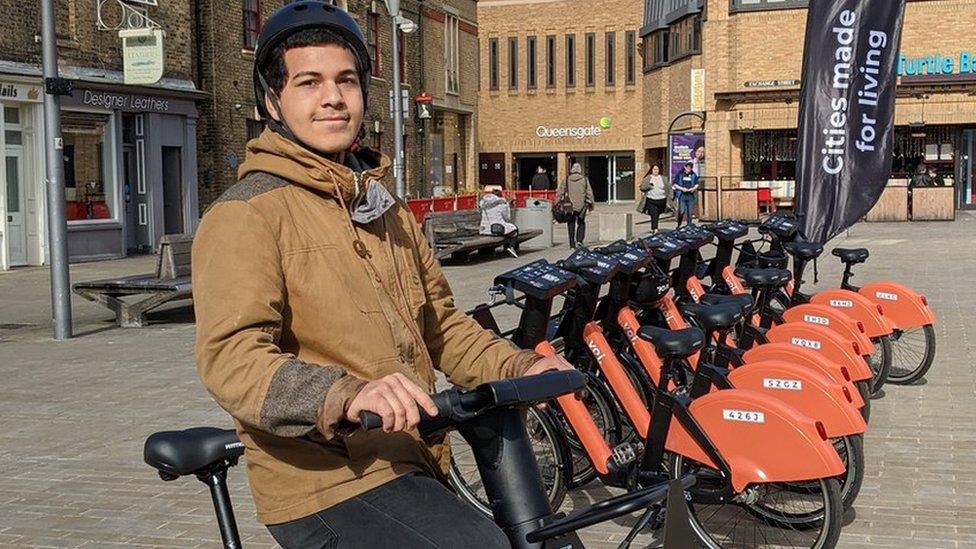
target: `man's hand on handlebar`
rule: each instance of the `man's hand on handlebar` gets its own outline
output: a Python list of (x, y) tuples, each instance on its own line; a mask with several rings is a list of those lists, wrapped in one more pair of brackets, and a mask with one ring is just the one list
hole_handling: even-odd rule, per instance
[(383, 418), (383, 431), (388, 432), (398, 432), (415, 428), (421, 420), (419, 410), (423, 409), (429, 416), (437, 416), (438, 409), (428, 394), (403, 374), (395, 373), (367, 383), (351, 402), (346, 412), (346, 420), (359, 423), (360, 412), (367, 411), (375, 413)]
[(572, 365), (566, 361), (563, 357), (558, 355), (556, 356), (548, 356), (541, 359), (536, 362), (524, 372), (524, 376), (536, 375), (553, 370), (570, 370), (574, 369)]

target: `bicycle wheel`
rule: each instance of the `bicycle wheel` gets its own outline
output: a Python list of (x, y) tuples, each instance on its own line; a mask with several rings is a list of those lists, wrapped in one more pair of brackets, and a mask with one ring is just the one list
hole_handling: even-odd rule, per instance
[(673, 479), (688, 472), (696, 473), (697, 482), (686, 495), (692, 529), (707, 548), (745, 548), (780, 547), (827, 549), (835, 547), (839, 538), (843, 511), (839, 484), (835, 478), (813, 480), (814, 489), (802, 491), (776, 483), (751, 485), (731, 499), (721, 503), (704, 503), (695, 495), (723, 489), (728, 481), (717, 471), (673, 454), (670, 469)]
[[(546, 411), (530, 408), (526, 416), (526, 427), (550, 505), (554, 512), (561, 506), (565, 498), (571, 470), (570, 453), (565, 439), (555, 420)], [(451, 447), (451, 467), (449, 473), (449, 482), (461, 498), (489, 517), (493, 515), (487, 496), (472, 450), (457, 431), (452, 431), (449, 436)]]
[(864, 380), (853, 382), (864, 402), (864, 407), (859, 410), (865, 422), (869, 421), (871, 409), (871, 380)]
[(885, 335), (873, 340), (875, 347), (875, 353), (870, 356), (868, 362), (873, 374), (872, 381), (872, 395), (876, 395), (881, 389), (888, 377), (892, 362), (892, 342), (890, 336)]
[[(835, 439), (831, 442), (845, 466), (845, 474), (835, 477), (839, 484), (842, 502), (844, 511), (852, 508), (862, 486), (864, 474), (863, 435), (852, 435)], [(810, 483), (789, 483), (784, 485), (801, 492), (818, 489), (817, 482)]]
[(913, 383), (924, 377), (932, 365), (936, 350), (936, 343), (934, 327), (930, 324), (923, 327), (894, 332), (892, 339), (892, 364), (888, 374), (887, 381), (894, 384), (903, 385)]
[[(587, 374), (590, 379), (581, 399), (607, 443), (612, 447), (620, 442), (621, 420), (612, 399), (601, 382), (596, 379), (592, 374)], [(583, 486), (595, 479), (598, 475), (589, 457), (576, 436), (564, 415), (554, 406), (553, 411), (563, 432), (570, 451), (572, 472), (568, 488), (574, 488)]]

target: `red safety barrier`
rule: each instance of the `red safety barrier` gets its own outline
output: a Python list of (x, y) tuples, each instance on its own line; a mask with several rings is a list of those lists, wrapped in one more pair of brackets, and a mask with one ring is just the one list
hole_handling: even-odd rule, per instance
[(432, 199), (433, 206), (432, 207), (432, 211), (437, 212), (451, 211), (455, 210), (455, 199), (452, 195), (452, 197), (441, 197)]
[(456, 206), (456, 210), (467, 210), (476, 209), (478, 204), (478, 194), (468, 194), (466, 195), (461, 195), (457, 197)]
[(424, 219), (428, 212), (430, 212), (432, 208), (432, 199), (411, 199), (407, 200), (407, 204), (418, 224), (422, 224)]

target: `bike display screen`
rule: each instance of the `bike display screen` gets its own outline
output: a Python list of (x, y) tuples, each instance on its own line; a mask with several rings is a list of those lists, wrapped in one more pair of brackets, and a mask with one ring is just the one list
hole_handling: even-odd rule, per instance
[(646, 238), (640, 241), (646, 248), (650, 249), (654, 258), (669, 260), (680, 255), (689, 249), (689, 244), (668, 234), (658, 234)]
[(494, 280), (494, 284), (512, 287), (516, 290), (535, 298), (548, 299), (566, 291), (577, 284), (577, 279), (575, 274), (560, 268), (544, 259), (540, 259), (498, 275)]
[(685, 225), (667, 234), (689, 243), (694, 248), (699, 248), (712, 242), (715, 237), (711, 232), (697, 225)]
[(765, 234), (771, 233), (777, 237), (786, 240), (792, 240), (796, 235), (798, 231), (798, 222), (794, 216), (787, 214), (773, 214), (766, 219), (759, 227), (759, 232)]
[(631, 274), (639, 270), (648, 264), (651, 260), (652, 256), (642, 244), (638, 242), (631, 243), (624, 240), (619, 240), (607, 246), (611, 248), (623, 248), (625, 250), (611, 254), (606, 254), (606, 257), (616, 261), (620, 265), (620, 270), (626, 273)]
[(608, 256), (583, 248), (577, 250), (566, 260), (568, 263), (587, 266), (578, 269), (578, 274), (589, 282), (593, 283), (602, 284), (607, 282), (618, 272), (618, 260), (613, 256)]
[(740, 221), (726, 220), (711, 225), (705, 228), (721, 240), (726, 241), (733, 241), (746, 235), (749, 229), (748, 225)]

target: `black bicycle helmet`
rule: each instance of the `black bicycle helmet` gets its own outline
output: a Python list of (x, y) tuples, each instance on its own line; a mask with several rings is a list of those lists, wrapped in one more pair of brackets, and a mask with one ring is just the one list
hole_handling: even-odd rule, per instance
[(670, 276), (659, 268), (655, 263), (650, 263), (638, 280), (632, 283), (631, 287), (630, 297), (631, 301), (638, 305), (650, 305), (666, 295), (671, 287), (671, 283)]
[[(322, 29), (331, 31), (344, 40), (352, 51), (356, 59), (363, 96), (365, 104), (370, 81), (371, 64), (366, 42), (362, 32), (355, 20), (345, 11), (330, 4), (315, 0), (305, 0), (285, 5), (273, 14), (265, 23), (258, 37), (253, 74), (256, 102), (258, 111), (265, 119), (270, 119), (265, 107), (265, 95), (269, 89), (263, 73), (274, 49), (286, 39), (297, 32), (308, 29)], [(273, 91), (271, 95), (273, 101), (277, 100)]]

